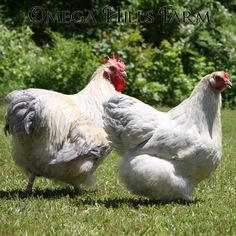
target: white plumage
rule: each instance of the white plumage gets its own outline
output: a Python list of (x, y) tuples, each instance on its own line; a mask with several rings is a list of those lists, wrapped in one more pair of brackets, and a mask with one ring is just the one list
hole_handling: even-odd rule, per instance
[[(107, 139), (107, 135), (104, 130), (102, 117), (103, 111), (103, 103), (108, 100), (111, 96), (118, 94), (124, 87), (124, 81), (123, 77), (125, 66), (123, 62), (113, 57), (108, 58), (101, 67), (97, 69), (88, 85), (76, 95), (67, 95), (52, 91), (40, 89), (31, 89), (14, 91), (5, 97), (5, 100), (10, 103), (6, 116), (6, 121), (5, 132), (13, 135), (13, 157), (16, 163), (27, 173), (31, 175), (26, 191), (31, 192), (35, 176), (42, 176), (64, 182), (72, 185), (78, 189), (81, 183), (90, 183), (92, 175), (98, 166), (109, 153), (111, 149)], [(117, 83), (123, 85), (117, 89)]]
[(104, 104), (105, 112), (104, 122), (107, 133), (113, 145), (123, 157), (121, 162), (120, 171), (121, 177), (132, 192), (141, 195), (166, 201), (180, 199), (189, 200), (195, 186), (201, 181), (211, 175), (218, 165), (221, 157), (221, 120), (220, 116), (221, 98), (220, 92), (226, 87), (231, 85), (226, 73), (222, 72), (216, 72), (205, 76), (194, 90), (189, 98), (173, 109), (166, 113), (158, 111), (150, 106), (134, 98), (124, 95), (118, 95), (111, 98), (108, 102)]

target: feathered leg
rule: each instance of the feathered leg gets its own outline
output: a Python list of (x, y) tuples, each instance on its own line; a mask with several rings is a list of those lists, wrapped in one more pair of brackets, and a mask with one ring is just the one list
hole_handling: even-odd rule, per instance
[(32, 193), (32, 189), (34, 181), (36, 177), (33, 173), (32, 173), (29, 178), (27, 187), (26, 188), (24, 192), (25, 195), (31, 195)]

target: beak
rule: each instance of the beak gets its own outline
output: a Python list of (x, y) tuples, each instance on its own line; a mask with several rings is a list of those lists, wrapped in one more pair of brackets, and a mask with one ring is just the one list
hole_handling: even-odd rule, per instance
[(226, 84), (228, 88), (231, 88), (232, 86), (232, 82), (231, 84), (230, 80), (227, 80)]
[(122, 77), (127, 78), (127, 73), (125, 71), (121, 73)]

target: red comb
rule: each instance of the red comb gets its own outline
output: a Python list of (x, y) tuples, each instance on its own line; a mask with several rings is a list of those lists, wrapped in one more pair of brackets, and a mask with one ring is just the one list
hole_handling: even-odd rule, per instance
[(115, 59), (114, 52), (112, 52), (112, 59)]
[(224, 78), (225, 76), (228, 80), (229, 76), (228, 73), (224, 72)]
[(112, 54), (111, 59), (108, 55), (102, 62), (104, 64), (105, 64), (109, 62), (109, 63), (114, 64), (120, 68), (120, 69), (124, 71), (126, 67), (123, 61), (121, 59), (119, 54), (116, 58), (113, 51)]
[(104, 64), (106, 64), (109, 60), (113, 60), (117, 62), (122, 62), (121, 57), (120, 59), (120, 55), (119, 54), (116, 58), (113, 51), (112, 54), (111, 59), (108, 55), (102, 62)]

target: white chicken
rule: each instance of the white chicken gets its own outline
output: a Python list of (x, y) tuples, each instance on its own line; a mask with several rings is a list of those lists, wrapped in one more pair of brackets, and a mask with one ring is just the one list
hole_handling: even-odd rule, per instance
[(221, 157), (221, 117), (220, 113), (221, 103), (221, 92), (227, 87), (232, 85), (226, 73), (222, 72), (215, 72), (204, 77), (195, 88), (189, 98), (185, 100), (179, 105), (168, 112), (161, 112), (142, 102), (134, 98), (124, 95), (119, 95), (112, 97), (109, 101), (104, 104), (105, 112), (104, 120), (105, 128), (113, 145), (123, 157), (121, 162), (120, 171), (121, 177), (126, 184), (129, 190), (136, 194), (165, 201), (178, 200), (190, 200), (190, 195), (198, 183), (211, 175), (218, 165)]
[(112, 58), (108, 58), (103, 61), (103, 65), (98, 68), (93, 75), (91, 80), (87, 86), (81, 91), (74, 95), (67, 95), (52, 91), (40, 89), (32, 89), (13, 91), (4, 98), (10, 104), (6, 116), (5, 134), (10, 133), (13, 137), (13, 157), (15, 161), (25, 172), (30, 174), (28, 185), (25, 191), (28, 195), (31, 193), (34, 180), (36, 176), (41, 176), (67, 183), (72, 185), (78, 190), (81, 183), (86, 183), (91, 182), (93, 173), (98, 166), (109, 153), (111, 149), (107, 139), (107, 135), (104, 130), (102, 117), (103, 111), (103, 103), (113, 96), (123, 91), (125, 84), (124, 76), (126, 75), (124, 62), (119, 57), (115, 58), (113, 53)]

